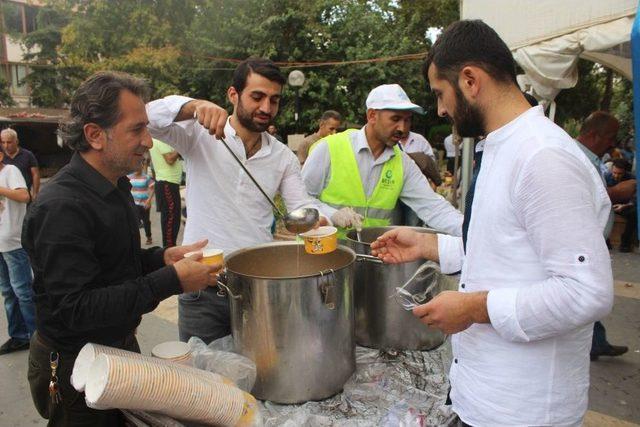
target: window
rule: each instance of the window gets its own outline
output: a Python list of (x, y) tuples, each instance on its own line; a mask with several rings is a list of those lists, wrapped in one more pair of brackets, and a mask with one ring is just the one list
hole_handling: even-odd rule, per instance
[(26, 33), (31, 33), (37, 29), (37, 21), (38, 9), (34, 7), (30, 6), (24, 6), (25, 13), (26, 27)]
[(13, 33), (18, 33), (22, 34), (23, 32), (22, 10), (22, 6), (18, 4), (11, 2), (7, 1), (2, 3), (2, 12), (4, 20), (4, 32)]
[(20, 96), (28, 96), (28, 88), (26, 84), (22, 80), (26, 77), (27, 73), (27, 68), (25, 65), (14, 64), (10, 65), (11, 73), (11, 90), (13, 95)]

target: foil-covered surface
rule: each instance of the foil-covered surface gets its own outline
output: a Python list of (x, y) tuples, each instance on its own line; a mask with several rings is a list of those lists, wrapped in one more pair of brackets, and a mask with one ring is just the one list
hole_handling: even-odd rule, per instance
[[(457, 417), (445, 403), (449, 388), (448, 373), (452, 358), (450, 343), (448, 339), (439, 348), (428, 351), (409, 351), (379, 350), (356, 346), (356, 371), (346, 383), (342, 392), (328, 399), (295, 405), (282, 405), (267, 401), (259, 402), (264, 427), (282, 426), (287, 427), (309, 426), (328, 427), (361, 427), (394, 426), (409, 427), (452, 426), (457, 424)], [(135, 411), (139, 422), (144, 417), (142, 425), (171, 427), (194, 426), (154, 414)], [(209, 344), (220, 350), (229, 351), (233, 344), (230, 336)]]

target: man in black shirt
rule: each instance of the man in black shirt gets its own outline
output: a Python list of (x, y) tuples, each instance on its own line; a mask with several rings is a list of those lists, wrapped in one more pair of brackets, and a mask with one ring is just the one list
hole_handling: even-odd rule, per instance
[(5, 155), (3, 162), (5, 164), (10, 164), (16, 166), (20, 171), (24, 178), (30, 195), (32, 200), (37, 196), (40, 188), (40, 174), (37, 161), (33, 153), (25, 148), (19, 147), (19, 143), (18, 136), (15, 130), (8, 128), (0, 131), (0, 139)]
[[(36, 332), (31, 341), (28, 376), (35, 407), (51, 426), (111, 426), (123, 424), (118, 410), (100, 411), (86, 407), (83, 395), (70, 386), (70, 375), (78, 351), (88, 342), (140, 351), (134, 334), (143, 314), (153, 311), (161, 300), (180, 293), (198, 291), (216, 283), (215, 271), (221, 266), (205, 266), (193, 258), (184, 258), (184, 253), (204, 248), (206, 241), (182, 247), (141, 249), (137, 218), (126, 174), (134, 170), (153, 143), (148, 132), (144, 99), (146, 88), (142, 81), (121, 73), (97, 73), (81, 84), (71, 103), (70, 117), (61, 127), (61, 134), (66, 144), (75, 152), (71, 160), (43, 189), (25, 219), (22, 240), (32, 262), (37, 315)], [(48, 392), (51, 379), (50, 358), (58, 358), (58, 385), (62, 400), (58, 403), (52, 402)]]

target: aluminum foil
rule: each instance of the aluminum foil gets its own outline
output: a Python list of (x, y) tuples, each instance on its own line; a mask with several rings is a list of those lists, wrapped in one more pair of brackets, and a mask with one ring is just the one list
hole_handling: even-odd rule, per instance
[[(265, 427), (297, 427), (301, 425), (319, 427), (374, 427), (381, 426), (406, 427), (455, 426), (458, 418), (445, 403), (449, 387), (447, 376), (452, 358), (450, 345), (448, 340), (438, 348), (430, 351), (383, 351), (356, 346), (356, 371), (345, 385), (342, 392), (328, 399), (296, 405), (282, 405), (267, 401), (259, 403)], [(138, 425), (177, 427), (195, 425), (171, 420), (166, 417), (137, 411), (138, 421), (144, 416), (144, 423)], [(229, 336), (210, 344), (209, 348), (230, 352), (233, 344)], [(207, 364), (200, 361), (201, 369)]]
[(356, 347), (356, 371), (345, 385), (343, 392), (329, 399), (297, 405), (281, 405), (270, 402), (262, 402), (262, 414), (265, 426), (281, 426), (292, 427), (301, 425), (358, 427), (375, 426), (444, 426), (454, 425), (458, 419), (448, 406), (444, 405), (449, 387), (447, 376), (451, 359), (450, 345), (448, 341), (437, 349), (428, 352), (412, 351), (382, 351), (361, 347)]

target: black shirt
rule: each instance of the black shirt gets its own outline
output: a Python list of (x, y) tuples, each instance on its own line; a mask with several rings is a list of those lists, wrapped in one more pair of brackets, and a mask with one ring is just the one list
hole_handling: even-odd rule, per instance
[(34, 273), (34, 283), (37, 331), (57, 346), (58, 351), (76, 352), (87, 342), (116, 346), (139, 325), (142, 315), (155, 309), (160, 301), (182, 291), (174, 267), (164, 265), (163, 256), (164, 252), (162, 248), (141, 249), (138, 224), (128, 179), (122, 176), (115, 187), (76, 153), (68, 164), (45, 186), (27, 213), (22, 232), (22, 243), (29, 255)]
[(14, 158), (12, 158), (5, 153), (4, 158), (2, 163), (16, 166), (20, 171), (24, 178), (28, 189), (30, 190), (33, 183), (33, 179), (31, 169), (33, 167), (38, 167), (37, 161), (33, 153), (23, 148), (19, 148), (18, 152)]

